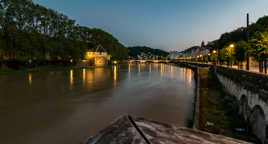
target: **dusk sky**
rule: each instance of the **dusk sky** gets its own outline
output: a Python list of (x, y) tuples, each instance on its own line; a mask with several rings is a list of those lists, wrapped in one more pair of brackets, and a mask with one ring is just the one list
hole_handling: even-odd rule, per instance
[(221, 34), (239, 27), (246, 25), (246, 13), (250, 13), (250, 23), (255, 22), (258, 18), (268, 14), (268, 0), (32, 0), (34, 2), (55, 10), (66, 15), (75, 20), (78, 24), (92, 28), (100, 28), (112, 34), (122, 43), (126, 46), (146, 45), (155, 48), (160, 48), (166, 50), (176, 50), (180, 51), (194, 45), (200, 45), (203, 39), (205, 42), (214, 40), (220, 37)]

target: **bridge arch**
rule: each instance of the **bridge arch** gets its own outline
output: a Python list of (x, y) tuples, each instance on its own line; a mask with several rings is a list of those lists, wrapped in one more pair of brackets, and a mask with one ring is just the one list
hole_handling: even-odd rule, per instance
[(250, 113), (250, 109), (248, 103), (248, 97), (244, 95), (242, 95), (240, 99), (240, 107), (239, 111), (245, 121), (247, 121)]
[(249, 119), (249, 125), (251, 130), (254, 135), (260, 139), (263, 144), (267, 138), (267, 133), (266, 128), (267, 130), (266, 126), (267, 128), (266, 122), (265, 115), (264, 111), (261, 106), (257, 105), (252, 109)]

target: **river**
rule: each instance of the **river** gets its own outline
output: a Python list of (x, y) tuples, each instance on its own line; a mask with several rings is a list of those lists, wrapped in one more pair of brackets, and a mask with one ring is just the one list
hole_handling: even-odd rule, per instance
[(192, 117), (195, 84), (193, 71), (188, 69), (166, 64), (131, 64), (127, 65), (120, 65), (103, 68), (85, 69), (79, 69), (64, 71), (46, 72), (22, 74), (4, 75), (0, 76), (0, 144), (80, 144), (84, 139), (109, 125), (114, 119), (123, 114), (129, 114), (143, 117), (167, 123), (171, 123), (178, 126), (186, 126), (187, 119)]

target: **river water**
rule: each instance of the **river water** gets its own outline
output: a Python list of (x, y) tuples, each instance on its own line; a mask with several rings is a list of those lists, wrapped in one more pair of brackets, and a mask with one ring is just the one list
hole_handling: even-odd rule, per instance
[(193, 70), (187, 69), (165, 64), (131, 64), (127, 65), (120, 65), (103, 68), (85, 69), (63, 71), (8, 75), (0, 76), (0, 144), (80, 144), (86, 137), (95, 133), (108, 125), (117, 117), (124, 114), (129, 114), (143, 117), (180, 126), (185, 126), (187, 119), (192, 117), (195, 83)]

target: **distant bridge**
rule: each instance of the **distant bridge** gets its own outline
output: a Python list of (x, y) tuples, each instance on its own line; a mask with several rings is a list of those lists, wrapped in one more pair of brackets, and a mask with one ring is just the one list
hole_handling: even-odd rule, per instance
[(171, 62), (171, 60), (129, 60), (129, 63), (167, 63)]

